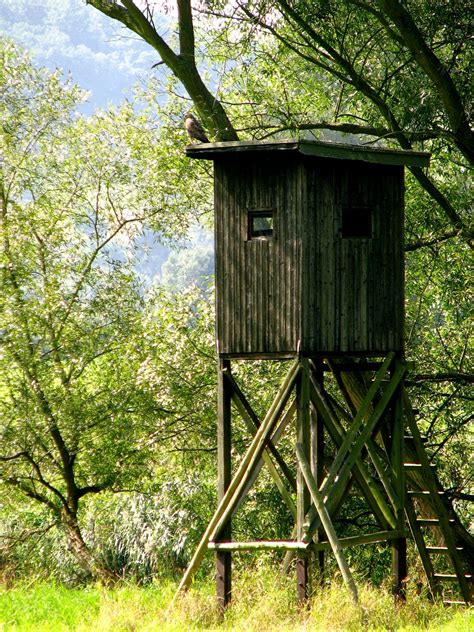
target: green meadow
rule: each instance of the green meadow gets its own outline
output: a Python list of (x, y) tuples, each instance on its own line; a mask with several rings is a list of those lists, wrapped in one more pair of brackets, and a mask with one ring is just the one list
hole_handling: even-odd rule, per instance
[(358, 605), (354, 605), (344, 586), (337, 583), (313, 596), (306, 607), (300, 607), (296, 601), (293, 583), (276, 572), (266, 569), (236, 576), (233, 602), (222, 618), (217, 608), (212, 581), (196, 584), (186, 595), (173, 602), (176, 584), (172, 582), (157, 583), (144, 587), (126, 583), (109, 588), (96, 584), (81, 588), (70, 588), (50, 582), (24, 583), (0, 589), (0, 631), (49, 632), (72, 630), (84, 632), (93, 630), (118, 632), (124, 631), (239, 630), (256, 631), (296, 630), (333, 631), (392, 630), (400, 631), (433, 630), (458, 632), (474, 630), (474, 611), (456, 607), (447, 608), (440, 604), (430, 603), (425, 596), (408, 591), (407, 603), (397, 605), (387, 590), (361, 585)]

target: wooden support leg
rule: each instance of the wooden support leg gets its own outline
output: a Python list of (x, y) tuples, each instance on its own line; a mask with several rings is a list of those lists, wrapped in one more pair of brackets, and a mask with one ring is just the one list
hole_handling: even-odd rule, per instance
[(216, 591), (218, 602), (218, 606), (221, 613), (223, 613), (225, 609), (229, 604), (231, 600), (232, 578), (231, 579), (232, 565), (231, 552), (227, 551), (217, 551), (216, 559)]
[[(394, 476), (394, 484), (398, 505), (396, 512), (397, 530), (403, 532), (405, 527), (405, 486), (404, 463), (404, 421), (403, 398), (403, 385), (399, 385), (393, 401), (391, 420), (391, 446), (390, 457), (392, 469)], [(398, 538), (392, 542), (392, 590), (396, 599), (402, 600), (406, 599), (405, 589), (407, 574), (406, 538)]]
[(405, 589), (407, 574), (407, 553), (406, 538), (396, 538), (392, 543), (392, 592), (396, 600), (405, 601), (406, 599), (406, 593)]
[[(287, 374), (267, 413), (239, 464), (200, 541), (186, 571), (183, 576), (175, 594), (174, 600), (188, 589), (196, 572), (200, 565), (210, 542), (216, 542), (229, 524), (232, 515), (269, 441), (293, 391), (296, 382), (299, 378), (300, 369), (298, 361), (294, 361), (291, 365)], [(224, 370), (222, 370), (220, 377), (224, 378)], [(222, 380), (227, 384), (229, 380)], [(223, 393), (223, 389), (220, 389), (219, 393)], [(227, 460), (230, 466), (230, 459)], [(221, 485), (221, 490), (225, 486)]]
[[(225, 372), (230, 372), (230, 361), (219, 359), (218, 374), (218, 414), (217, 443), (218, 465), (218, 502), (222, 500), (231, 480), (231, 391), (225, 379)], [(219, 609), (223, 612), (231, 599), (231, 570), (232, 564), (231, 553), (227, 551), (218, 551), (216, 569), (216, 589)], [(231, 525), (230, 520), (222, 531), (219, 540), (231, 540)]]
[[(300, 377), (298, 381), (296, 393), (297, 409), (297, 441), (303, 448), (306, 457), (309, 461), (311, 453), (310, 405), (309, 384), (309, 367), (307, 358), (302, 358), (300, 363), (301, 369)], [(300, 467), (298, 467), (297, 474), (297, 537), (300, 542), (303, 538), (304, 532), (308, 525), (306, 523), (306, 515), (310, 505), (310, 498), (303, 474)], [(297, 582), (297, 595), (300, 602), (306, 601), (309, 594), (309, 586), (308, 582), (309, 574), (309, 553), (302, 555), (298, 555), (296, 562)]]
[(300, 553), (296, 560), (296, 567), (297, 589), (297, 598), (299, 603), (303, 604), (307, 601), (308, 597), (309, 575), (309, 565), (308, 554)]
[[(317, 411), (314, 407), (311, 412), (311, 469), (319, 489), (324, 477), (324, 421), (321, 415)], [(320, 584), (323, 585), (324, 581), (324, 561), (325, 553), (323, 549), (316, 553), (316, 560)], [(314, 377), (318, 383), (323, 387), (323, 383), (324, 373), (321, 359), (315, 359), (313, 362)], [(318, 543), (324, 540), (324, 529), (318, 529)]]

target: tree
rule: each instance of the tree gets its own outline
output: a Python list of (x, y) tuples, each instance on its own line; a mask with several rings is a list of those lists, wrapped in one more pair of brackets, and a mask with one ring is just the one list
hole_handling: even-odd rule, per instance
[(46, 509), (52, 521), (64, 530), (70, 548), (85, 570), (97, 576), (107, 576), (85, 542), (80, 528), (80, 507), (85, 497), (107, 490), (115, 491), (132, 487), (150, 470), (150, 455), (159, 441), (168, 434), (174, 411), (164, 409), (156, 392), (140, 379), (140, 369), (146, 357), (140, 342), (145, 335), (143, 315), (147, 299), (134, 268), (135, 249), (146, 221), (152, 224), (163, 238), (186, 228), (193, 216), (193, 207), (174, 188), (172, 198), (162, 173), (180, 173), (180, 164), (164, 142), (159, 146), (157, 128), (151, 124), (145, 111), (137, 116), (127, 102), (118, 110), (100, 113), (88, 119), (77, 115), (76, 108), (85, 96), (72, 82), (62, 83), (59, 71), (52, 74), (33, 66), (27, 56), (8, 41), (2, 41), (0, 60), (1, 93), (0, 250), (1, 291), (0, 300), (0, 484)]
[(214, 271), (214, 253), (212, 245), (203, 243), (193, 247), (171, 252), (168, 258), (162, 268), (162, 283), (166, 286), (173, 288), (182, 290), (188, 287), (194, 283), (200, 286), (208, 287), (209, 280)]
[[(238, 60), (237, 73), (246, 77), (239, 81), (237, 94), (226, 94), (225, 103), (210, 91), (198, 77), (191, 0), (176, 0), (179, 51), (176, 55), (155, 27), (153, 12), (154, 3), (146, 2), (143, 13), (133, 1), (87, 0), (91, 5), (136, 33), (156, 49), (161, 58), (187, 91), (210, 133), (218, 140), (232, 140), (238, 137), (237, 127), (229, 121), (248, 117), (247, 131), (253, 130), (256, 135), (293, 131), (331, 130), (394, 141), (403, 149), (411, 149), (414, 143), (424, 142), (438, 151), (445, 148), (460, 152), (459, 160), (466, 159), (472, 166), (474, 137), (468, 121), (469, 81), (468, 19), (460, 2), (438, 5), (426, 13), (423, 2), (412, 2), (409, 10), (396, 0), (372, 2), (351, 1), (343, 5), (325, 0), (313, 3), (260, 0), (232, 5), (216, 2), (196, 3), (195, 10), (208, 16), (207, 29), (214, 27), (212, 19), (220, 19), (218, 36), (206, 50), (211, 60), (215, 42), (225, 40), (225, 50), (218, 51), (230, 67)], [(456, 207), (442, 184), (419, 168), (411, 168), (413, 175), (445, 214), (453, 228), (437, 238), (462, 232), (468, 240), (472, 237), (468, 223), (468, 209)], [(280, 63), (290, 68), (285, 79), (285, 108), (280, 110), (281, 96), (264, 102), (246, 96), (244, 87), (255, 88), (255, 60), (264, 75), (280, 71)], [(301, 99), (293, 97), (305, 91), (306, 101), (315, 96), (314, 89), (324, 89), (333, 105), (324, 112), (334, 120), (313, 121), (311, 108), (299, 109)], [(271, 46), (259, 43), (265, 33), (271, 36)], [(223, 103), (228, 106), (229, 115), (224, 115)]]
[[(131, 30), (151, 44), (190, 97), (208, 132), (216, 141), (248, 137), (261, 139), (284, 134), (318, 136), (359, 143), (373, 143), (383, 139), (385, 145), (408, 149), (422, 149), (432, 152), (431, 169), (411, 168), (407, 180), (407, 329), (408, 355), (418, 361), (419, 368), (409, 384), (424, 417), (423, 425), (435, 456), (447, 448), (455, 466), (445, 476), (454, 496), (468, 498), (469, 475), (462, 460), (470, 417), (468, 388), (474, 379), (468, 365), (469, 315), (471, 311), (466, 290), (465, 262), (472, 247), (471, 201), (466, 177), (473, 164), (474, 136), (469, 122), (470, 82), (470, 16), (463, 1), (427, 4), (421, 0), (353, 0), (343, 3), (326, 0), (260, 0), (232, 3), (211, 1), (166, 3), (168, 20), (175, 19), (180, 52), (170, 54), (172, 42), (160, 34), (153, 3), (145, 1), (143, 11), (131, 0), (88, 0), (89, 4)], [(194, 73), (212, 71), (211, 88), (191, 86), (183, 66)], [(432, 389), (433, 384), (443, 383), (443, 391)]]

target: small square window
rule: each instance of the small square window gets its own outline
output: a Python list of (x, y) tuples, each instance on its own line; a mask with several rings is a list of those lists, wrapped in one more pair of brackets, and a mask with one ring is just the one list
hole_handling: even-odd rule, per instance
[(372, 225), (372, 209), (368, 207), (343, 207), (342, 212), (342, 225), (341, 234), (342, 238), (372, 238), (373, 234)]
[(248, 211), (248, 240), (257, 239), (271, 239), (273, 235), (274, 225), (274, 217), (272, 209), (256, 210), (253, 209)]

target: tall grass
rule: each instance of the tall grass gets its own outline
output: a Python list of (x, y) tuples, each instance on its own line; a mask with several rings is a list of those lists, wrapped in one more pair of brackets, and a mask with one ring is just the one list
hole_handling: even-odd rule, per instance
[(265, 567), (249, 572), (240, 572), (235, 579), (232, 605), (221, 619), (216, 606), (213, 582), (209, 581), (196, 585), (185, 595), (172, 605), (172, 597), (177, 586), (173, 583), (158, 583), (145, 587), (127, 584), (108, 589), (98, 585), (72, 589), (53, 583), (20, 584), (10, 589), (0, 589), (0, 631), (50, 632), (72, 630), (79, 632), (163, 631), (170, 632), (201, 630), (292, 631), (400, 631), (433, 630), (459, 632), (467, 632), (474, 629), (474, 612), (457, 608), (446, 609), (440, 604), (430, 604), (425, 597), (409, 591), (407, 604), (396, 606), (390, 594), (383, 589), (360, 585), (360, 605), (354, 606), (344, 586), (334, 583), (329, 587), (313, 595), (307, 607), (302, 608), (296, 603), (294, 579), (281, 576), (278, 572)]

